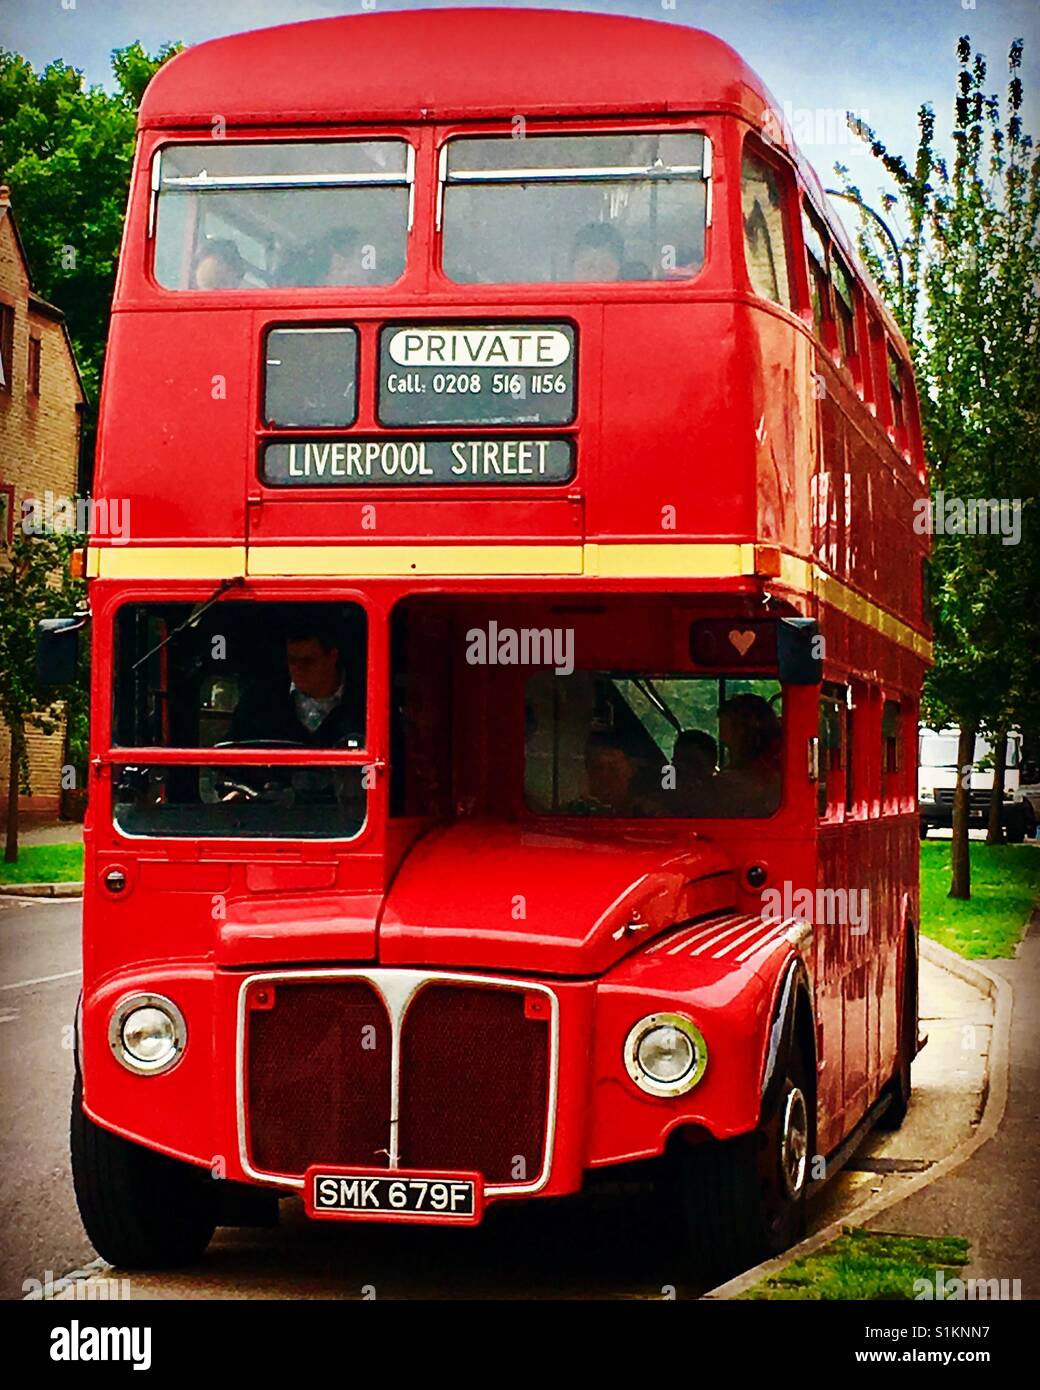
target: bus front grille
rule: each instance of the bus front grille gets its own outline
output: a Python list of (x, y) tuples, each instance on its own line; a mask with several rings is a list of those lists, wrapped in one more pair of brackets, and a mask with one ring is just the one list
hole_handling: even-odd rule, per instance
[(389, 1167), (394, 1068), (399, 1069), (397, 1166), (428, 1171), (473, 1171), (495, 1186), (531, 1185), (544, 1169), (550, 1120), (550, 1008), (545, 996), (512, 984), (496, 987), (430, 977), (403, 1002), (397, 1038), (376, 978), (277, 978), (249, 982), (245, 1002), (245, 1148), (254, 1174), (299, 1179), (310, 1165)]
[(385, 1166), (389, 1163), (388, 1121), (391, 1089), (391, 1023), (380, 997), (362, 980), (330, 983), (305, 982), (254, 987), (250, 994), (248, 1017), (248, 1100), (249, 1152), (252, 1166), (260, 1172), (300, 1176), (310, 1164)]
[(492, 1184), (529, 1183), (541, 1169), (546, 1136), (548, 1059), (548, 1031), (545, 1018), (527, 1016), (527, 996), (519, 990), (492, 990), (444, 983), (423, 989), (406, 1015), (403, 1026), (400, 1123), (402, 1168), (480, 1171)]

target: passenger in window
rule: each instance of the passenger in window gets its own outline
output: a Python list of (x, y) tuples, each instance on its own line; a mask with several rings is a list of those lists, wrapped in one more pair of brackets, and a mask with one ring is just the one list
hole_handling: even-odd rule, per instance
[(384, 273), (385, 268), (377, 265), (376, 247), (362, 244), (360, 233), (353, 227), (345, 226), (332, 231), (311, 245), (302, 258), (299, 277), (295, 281), (300, 286), (347, 286), (383, 283), (394, 277)]
[(578, 815), (651, 816), (663, 814), (663, 808), (656, 802), (660, 800), (660, 784), (653, 770), (639, 756), (632, 752), (620, 735), (614, 732), (594, 730), (587, 738), (584, 756), (588, 795), (565, 808), (565, 813)]
[(197, 259), (194, 272), (194, 287), (203, 290), (219, 290), (236, 289), (243, 286), (247, 266), (235, 243), (229, 239), (208, 239), (204, 244)]
[(701, 730), (684, 730), (677, 735), (672, 749), (672, 762), (675, 772), (675, 806), (672, 813), (687, 815), (704, 815), (710, 810), (709, 799), (713, 793), (713, 783), (717, 773), (717, 744), (710, 734)]
[(611, 815), (626, 814), (639, 765), (618, 735), (611, 732), (594, 730), (587, 737), (584, 753), (584, 759), (587, 791), (585, 796), (567, 805), (564, 809), (566, 814), (579, 815)]
[(726, 751), (725, 766), (715, 782), (725, 814), (736, 815), (770, 814), (779, 803), (781, 771), (782, 735), (780, 720), (768, 702), (760, 696), (750, 693), (743, 693), (726, 700), (719, 708), (720, 739)]
[(571, 254), (571, 278), (576, 282), (610, 282), (619, 280), (625, 260), (625, 249), (623, 239), (615, 228), (605, 223), (594, 223), (584, 226), (576, 235)]

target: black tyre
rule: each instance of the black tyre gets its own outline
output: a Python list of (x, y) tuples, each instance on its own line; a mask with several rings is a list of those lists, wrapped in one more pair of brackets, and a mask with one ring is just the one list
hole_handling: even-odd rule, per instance
[(919, 831), (920, 839), (923, 841), (928, 838), (929, 830), (929, 826), (926, 822), (921, 822)]
[(206, 1172), (130, 1142), (96, 1125), (82, 1110), (82, 1080), (77, 1073), (73, 1091), (70, 1131), (71, 1167), (76, 1198), (83, 1225), (93, 1246), (104, 1259), (121, 1268), (167, 1268), (190, 1263), (201, 1257), (216, 1227), (212, 1178)]
[(918, 1029), (918, 970), (914, 937), (911, 930), (907, 938), (900, 1004), (899, 1053), (895, 1070), (889, 1084), (890, 1103), (878, 1121), (878, 1128), (889, 1130), (900, 1128), (908, 1113), (912, 1092), (911, 1065), (916, 1053)]
[(1017, 808), (1008, 816), (1005, 827), (1005, 835), (1007, 843), (1022, 843), (1025, 837), (1026, 829), (1026, 817), (1024, 812)]
[(790, 1060), (781, 1093), (772, 1113), (756, 1131), (729, 1141), (702, 1143), (680, 1156), (679, 1192), (685, 1232), (693, 1260), (695, 1276), (702, 1282), (716, 1283), (782, 1252), (804, 1236), (806, 1197), (814, 1136), (812, 1091), (807, 1082), (805, 1063), (799, 1051)]

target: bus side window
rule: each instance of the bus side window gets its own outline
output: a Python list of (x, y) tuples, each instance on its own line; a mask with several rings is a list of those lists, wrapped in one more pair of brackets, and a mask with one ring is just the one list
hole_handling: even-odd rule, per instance
[(857, 786), (856, 774), (859, 760), (856, 747), (855, 686), (850, 689), (844, 713), (845, 727), (846, 766), (845, 777), (845, 818), (849, 819), (855, 814)]
[(792, 308), (792, 298), (789, 248), (790, 240), (784, 188), (779, 171), (752, 150), (745, 147), (742, 166), (741, 190), (746, 264), (751, 285), (755, 293), (788, 309)]
[(890, 390), (891, 406), (891, 428), (893, 429), (897, 446), (904, 453), (908, 453), (908, 441), (906, 425), (905, 389), (902, 363), (890, 344), (887, 344), (887, 370)]
[(843, 364), (848, 367), (857, 385), (863, 384), (856, 333), (856, 292), (854, 279), (839, 256), (835, 253), (832, 258), (833, 283), (838, 345)]
[(830, 291), (828, 247), (826, 235), (813, 216), (803, 205), (802, 229), (808, 264), (808, 275), (814, 325), (818, 339), (830, 350), (834, 349), (833, 320)]
[(845, 720), (844, 716), (847, 705), (846, 688), (836, 685), (826, 685), (820, 698), (819, 719), (820, 770), (817, 786), (817, 810), (819, 819), (826, 821), (840, 821), (843, 817), (847, 757)]
[(869, 347), (871, 383), (870, 400), (876, 417), (881, 424), (887, 428), (891, 423), (891, 395), (888, 380), (887, 352), (885, 332), (879, 320), (871, 313), (869, 317)]
[(904, 763), (902, 707), (899, 701), (888, 699), (883, 702), (881, 726), (881, 762), (883, 811), (898, 809), (894, 803), (900, 792)]

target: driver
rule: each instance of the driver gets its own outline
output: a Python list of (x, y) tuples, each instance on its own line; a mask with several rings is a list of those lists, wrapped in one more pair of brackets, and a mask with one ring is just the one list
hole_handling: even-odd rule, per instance
[(260, 686), (248, 689), (236, 707), (231, 721), (230, 740), (234, 743), (270, 741), (312, 747), (360, 746), (362, 741), (361, 692), (351, 687), (345, 672), (341, 637), (330, 621), (306, 615), (291, 618), (284, 635), (289, 681), (280, 687)]

